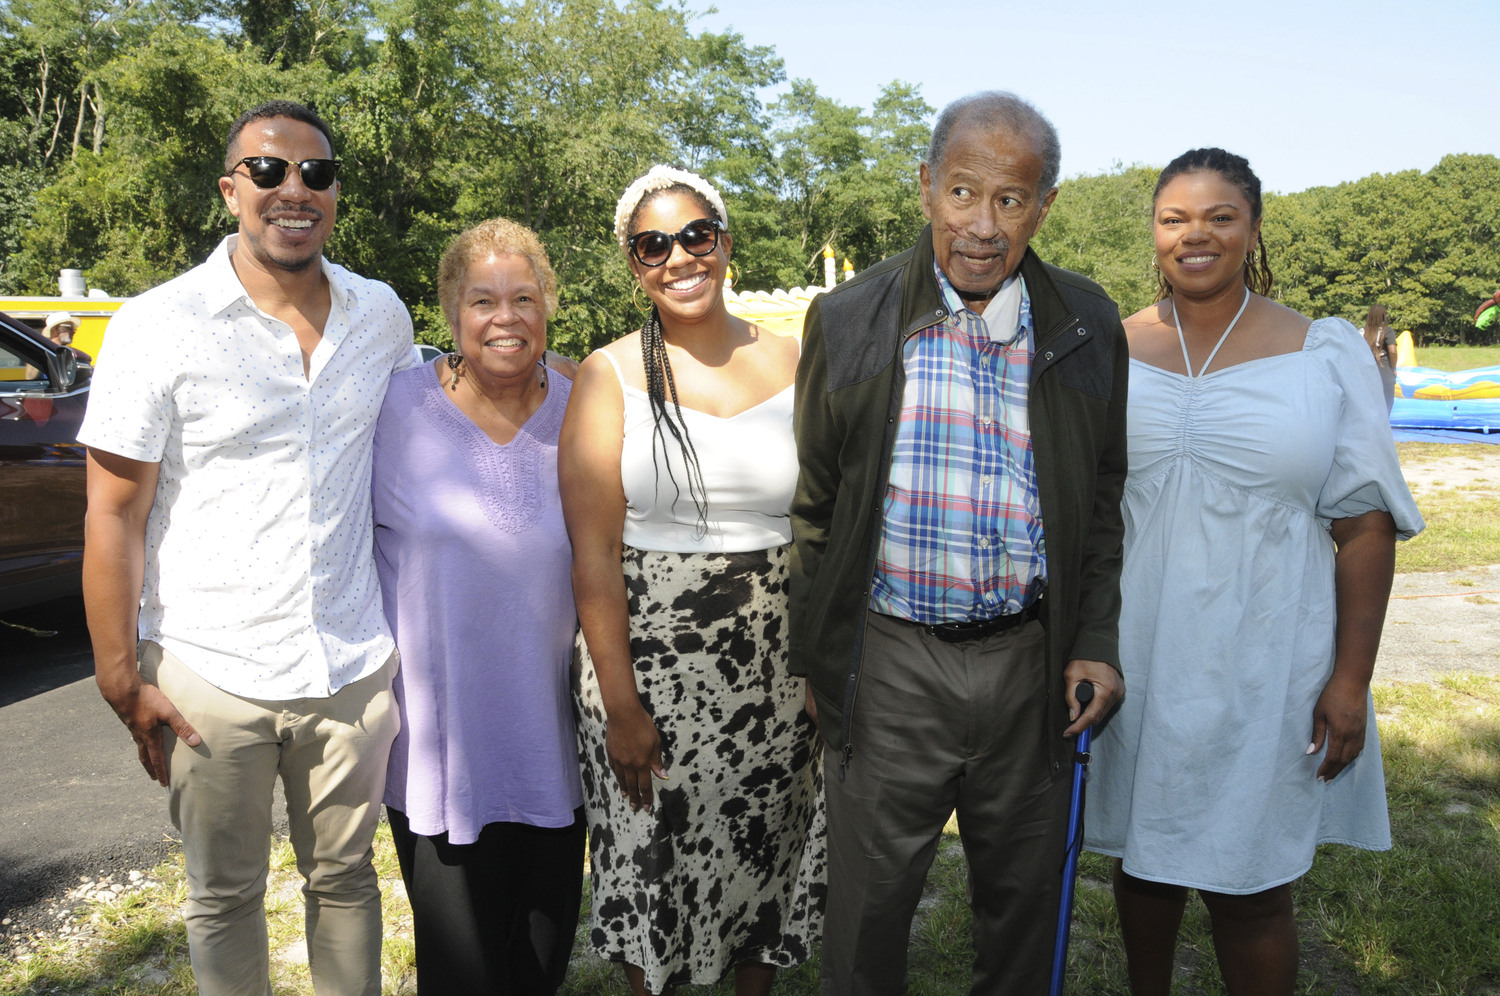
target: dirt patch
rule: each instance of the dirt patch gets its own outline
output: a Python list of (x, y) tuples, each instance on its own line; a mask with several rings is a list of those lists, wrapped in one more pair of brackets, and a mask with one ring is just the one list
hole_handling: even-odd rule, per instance
[(1476, 495), (1500, 499), (1500, 447), (1473, 445), (1451, 448), (1459, 451), (1439, 455), (1412, 458), (1402, 464), (1403, 473), (1412, 492), (1419, 502), (1424, 494), (1439, 490), (1462, 489)]
[(1451, 572), (1397, 574), (1393, 586), (1374, 676), (1376, 681), (1429, 681), (1447, 672), (1464, 671), (1500, 676), (1500, 564)]
[[(1454, 571), (1396, 575), (1394, 581), (1374, 677), (1378, 681), (1430, 681), (1448, 672), (1467, 671), (1500, 676), (1500, 564)], [(1500, 447), (1476, 446), (1447, 447), (1444, 453), (1411, 457), (1401, 466), (1412, 493), (1420, 505), (1424, 496), (1443, 490), (1459, 490), (1475, 496), (1500, 498)]]

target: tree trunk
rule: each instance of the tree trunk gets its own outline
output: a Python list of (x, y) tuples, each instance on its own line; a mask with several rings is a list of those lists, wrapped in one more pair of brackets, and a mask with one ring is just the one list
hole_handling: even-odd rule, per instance
[(83, 122), (83, 118), (87, 102), (87, 83), (82, 83), (79, 92), (78, 111), (72, 141), (71, 157), (76, 159), (76, 155), (81, 137)]
[(91, 102), (93, 118), (92, 150), (96, 156), (100, 154), (104, 137), (105, 125), (105, 120), (102, 108), (102, 96), (98, 82), (93, 85), (93, 95)]
[(40, 74), (39, 84), (36, 90), (38, 101), (35, 113), (32, 117), (32, 123), (28, 136), (28, 151), (34, 151), (36, 140), (41, 130), (42, 124), (48, 101), (48, 80), (50, 73), (50, 64), (43, 45), (39, 50)]

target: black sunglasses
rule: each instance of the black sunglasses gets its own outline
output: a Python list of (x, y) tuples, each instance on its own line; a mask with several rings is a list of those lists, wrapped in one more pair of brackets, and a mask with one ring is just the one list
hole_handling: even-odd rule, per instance
[(249, 178), (254, 185), (263, 189), (275, 189), (285, 181), (289, 167), (296, 165), (303, 185), (310, 190), (319, 191), (328, 189), (334, 182), (341, 165), (341, 161), (330, 159), (309, 159), (294, 163), (278, 157), (268, 156), (254, 156), (241, 159), (225, 176), (231, 176), (241, 165), (245, 166)]
[(708, 255), (716, 249), (720, 233), (726, 230), (719, 220), (703, 218), (688, 222), (678, 233), (668, 233), (657, 230), (642, 231), (629, 238), (627, 244), (632, 255), (641, 265), (653, 268), (665, 264), (671, 255), (674, 240), (690, 255), (700, 257)]

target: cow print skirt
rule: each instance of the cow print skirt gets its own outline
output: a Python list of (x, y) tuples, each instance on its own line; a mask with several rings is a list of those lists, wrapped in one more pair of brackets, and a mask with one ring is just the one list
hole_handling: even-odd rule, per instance
[(816, 730), (804, 711), (803, 681), (787, 674), (787, 548), (731, 554), (687, 554), (624, 549), (632, 657), (640, 700), (657, 725), (669, 780), (656, 780), (653, 809), (632, 812), (607, 761), (604, 713), (592, 661), (581, 633), (574, 649), (573, 676), (590, 843), (592, 898), (589, 943), (602, 958), (642, 967), (650, 992), (685, 984), (713, 984), (743, 961), (788, 968), (808, 959), (820, 935), (826, 867), (821, 765)]

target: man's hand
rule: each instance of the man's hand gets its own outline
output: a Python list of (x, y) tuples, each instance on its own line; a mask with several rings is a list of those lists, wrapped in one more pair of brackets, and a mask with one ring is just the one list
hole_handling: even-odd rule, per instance
[(123, 680), (112, 680), (102, 672), (96, 672), (96, 681), (103, 696), (129, 730), (138, 750), (139, 759), (149, 776), (165, 788), (169, 782), (169, 771), (160, 727), (168, 725), (187, 746), (196, 747), (202, 742), (199, 735), (157, 687), (141, 681), (138, 673), (133, 673)]
[[(1069, 708), (1069, 718), (1074, 721), (1064, 732), (1065, 737), (1072, 737), (1092, 726), (1105, 715), (1124, 697), (1123, 677), (1112, 667), (1105, 662), (1077, 659), (1070, 661), (1065, 671), (1066, 696)], [(1092, 701), (1080, 711), (1075, 689), (1082, 682), (1093, 684), (1094, 694)]]

